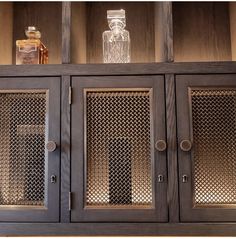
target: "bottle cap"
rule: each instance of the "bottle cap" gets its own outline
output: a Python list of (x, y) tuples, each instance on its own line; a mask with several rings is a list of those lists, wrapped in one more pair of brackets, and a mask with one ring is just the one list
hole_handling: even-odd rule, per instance
[(107, 10), (107, 18), (110, 19), (118, 18), (119, 19), (124, 19), (125, 17), (125, 10), (121, 9), (119, 10)]
[(36, 31), (37, 30), (35, 26), (28, 26), (28, 31)]
[(34, 26), (28, 26), (25, 31), (26, 36), (29, 38), (37, 38), (37, 39), (41, 38), (41, 34), (39, 30)]

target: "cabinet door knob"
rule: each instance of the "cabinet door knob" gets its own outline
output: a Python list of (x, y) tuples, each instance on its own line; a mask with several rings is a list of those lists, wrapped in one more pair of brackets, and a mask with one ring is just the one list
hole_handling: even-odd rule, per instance
[(155, 144), (156, 151), (157, 150), (161, 152), (166, 150), (167, 146), (167, 144), (165, 140), (157, 140)]
[(48, 152), (52, 152), (55, 151), (57, 146), (55, 142), (53, 141), (48, 141), (46, 145), (46, 150), (47, 148)]
[(192, 146), (192, 144), (190, 140), (182, 140), (180, 143), (180, 149), (183, 151), (187, 152), (191, 150)]

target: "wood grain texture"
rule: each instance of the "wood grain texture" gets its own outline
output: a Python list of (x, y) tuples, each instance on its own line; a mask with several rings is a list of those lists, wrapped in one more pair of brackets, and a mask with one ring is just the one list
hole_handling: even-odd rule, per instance
[[(62, 22), (62, 4), (54, 2), (14, 2), (14, 12), (13, 35), (13, 59), (15, 59), (15, 44), (16, 40), (21, 39), (26, 39), (24, 31), (27, 26), (35, 26), (39, 28), (41, 32), (42, 36), (42, 41), (46, 46), (49, 50), (49, 64), (61, 64), (61, 34), (62, 26), (61, 28)], [(15, 63), (15, 60), (12, 61)]]
[(177, 3), (173, 3), (173, 13), (174, 35), (174, 61), (230, 61), (232, 57), (231, 56), (230, 27), (229, 20), (228, 3), (224, 2), (219, 3), (209, 2), (205, 2), (203, 3), (197, 2)]
[(104, 76), (107, 75), (142, 75), (165, 74), (197, 74), (201, 73), (205, 74), (220, 73), (218, 74), (226, 73), (230, 74), (232, 73), (236, 73), (236, 62), (199, 62), (195, 63), (191, 62), (187, 63), (153, 63), (143, 64), (139, 63), (121, 64), (87, 64), (75, 65), (71, 64), (53, 65), (29, 65), (31, 66), (23, 65), (19, 66), (11, 65), (0, 65), (0, 77), (23, 76), (50, 76), (71, 75), (90, 76), (95, 75), (99, 76), (100, 75)]
[(86, 17), (86, 3), (84, 2), (74, 2), (72, 3), (72, 7), (71, 32), (71, 62), (75, 64), (87, 63), (87, 27), (86, 22), (87, 24)]
[[(155, 167), (153, 179), (153, 182), (155, 186), (155, 191), (153, 192), (155, 199), (155, 209), (162, 218), (162, 222), (169, 221), (168, 214), (167, 191), (168, 187), (167, 158), (166, 150), (164, 151), (158, 151), (154, 145), (154, 162)], [(144, 76), (143, 80), (146, 81), (153, 79), (152, 94), (153, 101), (151, 102), (153, 118), (153, 128), (150, 129), (154, 131), (154, 144), (159, 140), (163, 140), (166, 141), (166, 131), (165, 127), (166, 123), (165, 104), (165, 84), (163, 75), (156, 76)], [(163, 182), (158, 182), (158, 178), (159, 174), (163, 176)]]
[(13, 3), (7, 2), (1, 2), (0, 5), (0, 64), (12, 64), (12, 53), (13, 25)]
[(177, 156), (176, 152), (177, 152), (176, 118), (175, 86), (175, 82), (174, 75), (170, 74), (166, 74), (165, 79), (166, 105), (167, 131), (167, 145), (168, 145), (167, 149), (168, 169), (168, 194), (169, 216), (169, 222), (179, 222), (179, 206), (178, 183), (178, 167)]
[(107, 19), (107, 10), (118, 9), (124, 9), (126, 12), (126, 29), (130, 32), (131, 44), (131, 62), (155, 62), (154, 27), (154, 4), (149, 2), (145, 3), (123, 2), (101, 2), (103, 3), (95, 2), (92, 3), (87, 3), (87, 45), (89, 46), (87, 49), (87, 63), (99, 63), (103, 62), (102, 47), (102, 34), (104, 30), (109, 30)]
[(18, 223), (2, 223), (0, 226), (0, 235), (3, 236), (50, 236), (236, 236), (236, 223), (63, 223), (65, 224), (57, 223), (26, 223), (22, 224)]
[(69, 2), (62, 2), (62, 51), (61, 55), (62, 61), (63, 64), (70, 63), (71, 63), (70, 53), (71, 37), (71, 3)]
[(62, 76), (61, 93), (61, 219), (60, 221), (65, 223), (66, 222), (70, 222), (69, 200), (70, 184), (70, 113), (69, 94), (70, 80), (70, 76)]
[(229, 7), (230, 21), (230, 25), (231, 41), (232, 56), (232, 60), (235, 61), (236, 61), (236, 2), (229, 2)]
[(170, 2), (156, 2), (155, 5), (155, 61), (158, 62), (172, 62), (173, 60), (173, 32), (172, 11), (172, 3)]

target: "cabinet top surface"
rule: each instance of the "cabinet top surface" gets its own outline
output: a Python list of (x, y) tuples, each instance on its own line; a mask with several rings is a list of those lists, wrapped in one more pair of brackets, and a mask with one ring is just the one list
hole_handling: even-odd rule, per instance
[(117, 64), (80, 64), (42, 65), (0, 65), (0, 77), (19, 76), (49, 76), (72, 75), (82, 76), (103, 75), (101, 76), (110, 75), (138, 75), (173, 74), (203, 74), (226, 73), (236, 73), (236, 62), (193, 62), (189, 63), (149, 63), (145, 64), (141, 63)]

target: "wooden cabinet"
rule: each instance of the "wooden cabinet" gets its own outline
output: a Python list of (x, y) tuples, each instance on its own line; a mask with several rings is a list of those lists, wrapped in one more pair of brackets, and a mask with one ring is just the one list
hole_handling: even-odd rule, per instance
[(102, 32), (108, 29), (106, 11), (110, 9), (126, 9), (127, 25), (126, 29), (130, 31), (131, 41), (131, 63), (176, 62), (235, 61), (236, 37), (235, 30), (236, 3), (226, 2), (223, 3), (215, 2), (208, 3), (204, 2), (187, 2), (183, 3), (175, 2), (136, 2), (132, 3), (124, 2), (102, 2), (104, 3), (88, 2), (37, 3), (29, 2), (4, 2), (0, 4), (0, 50), (1, 54), (0, 61), (0, 65), (11, 64), (15, 64), (15, 40), (25, 38), (24, 33), (25, 27), (31, 25), (37, 26), (42, 31), (42, 40), (49, 49), (49, 64), (53, 64), (70, 63), (75, 64), (102, 63)]
[[(85, 221), (158, 221), (164, 222), (168, 220), (167, 207), (167, 181), (165, 143), (166, 142), (165, 129), (164, 76), (101, 76), (99, 77), (72, 77), (73, 101), (71, 108), (72, 131), (71, 152), (72, 174), (71, 189), (74, 196), (73, 207), (71, 213), (72, 222)], [(161, 151), (155, 150), (155, 142), (163, 141), (164, 147)]]
[(0, 221), (0, 230), (3, 235), (63, 235), (188, 235), (236, 235), (235, 220), (234, 163), (235, 81), (236, 68), (235, 63), (163, 63), (161, 64), (119, 64), (32, 66), (0, 66), (0, 115), (1, 119), (0, 136), (2, 143), (0, 149), (1, 169)]
[(180, 193), (180, 217), (181, 221), (235, 221), (235, 154), (234, 150), (235, 138), (235, 116), (236, 84), (235, 86), (236, 75), (216, 75), (180, 75), (176, 76), (177, 112), (178, 146)]
[[(17, 77), (13, 78), (0, 78), (0, 104), (1, 112), (0, 139), (1, 143), (0, 152), (0, 172), (1, 177), (0, 182), (1, 187), (0, 196), (0, 222), (10, 221), (27, 222), (59, 222), (59, 201), (60, 173), (59, 174), (60, 161), (60, 78), (54, 77)], [(56, 149), (49, 146), (54, 146), (53, 143), (57, 145)]]
[[(0, 215), (0, 235), (174, 235), (236, 235), (235, 200), (234, 139), (236, 66), (235, 61), (235, 3), (193, 3), (149, 2), (130, 3), (126, 2), (64, 2), (60, 3), (0, 2)], [(106, 9), (126, 9), (127, 27), (131, 35), (131, 64), (102, 64), (102, 32), (107, 30)], [(15, 40), (24, 38), (24, 28), (29, 25), (37, 25), (42, 33), (42, 40), (49, 49), (49, 65), (25, 65), (15, 66)]]

